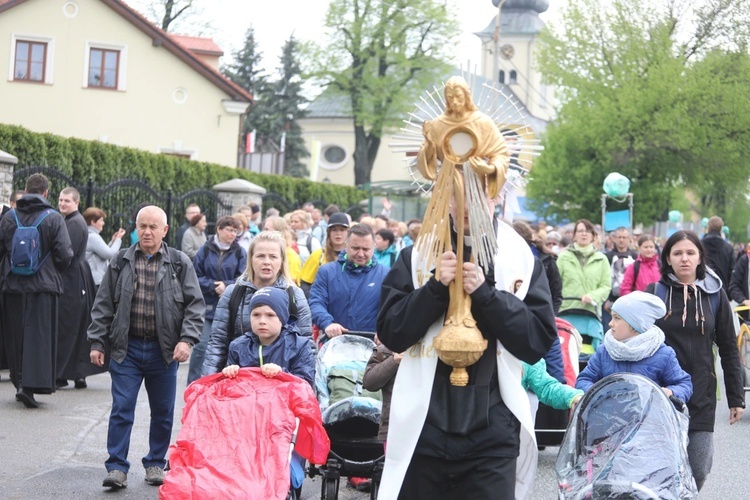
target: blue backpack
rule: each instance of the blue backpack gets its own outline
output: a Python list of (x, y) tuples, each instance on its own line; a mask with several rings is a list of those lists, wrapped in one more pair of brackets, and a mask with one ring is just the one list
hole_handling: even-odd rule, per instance
[(18, 218), (15, 209), (9, 211), (13, 214), (17, 227), (12, 239), (10, 254), (11, 273), (19, 275), (28, 276), (36, 274), (50, 254), (42, 255), (40, 235), (38, 229), (39, 224), (49, 215), (55, 211), (48, 209), (38, 216), (33, 225), (29, 226), (22, 226)]

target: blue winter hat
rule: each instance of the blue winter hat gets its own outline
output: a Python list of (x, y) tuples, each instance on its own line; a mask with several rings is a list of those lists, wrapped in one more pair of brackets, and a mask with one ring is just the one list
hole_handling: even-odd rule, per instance
[(621, 317), (634, 329), (639, 333), (643, 333), (649, 329), (655, 322), (655, 321), (664, 317), (666, 313), (666, 308), (662, 300), (657, 296), (647, 293), (639, 291), (634, 291), (617, 299), (613, 304), (611, 309)]
[(280, 320), (283, 325), (287, 325), (289, 318), (289, 300), (287, 291), (272, 287), (266, 287), (258, 290), (253, 296), (250, 302), (250, 307), (251, 311), (257, 307), (264, 305), (268, 306), (273, 310)]

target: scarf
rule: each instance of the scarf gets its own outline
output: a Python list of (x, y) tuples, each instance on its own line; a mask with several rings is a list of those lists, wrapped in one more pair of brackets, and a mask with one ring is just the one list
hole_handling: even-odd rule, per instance
[(585, 247), (582, 247), (575, 243), (572, 246), (571, 250), (576, 256), (582, 268), (585, 266), (589, 258), (593, 255), (596, 250), (595, 245), (591, 244)]
[(222, 251), (226, 251), (230, 249), (232, 243), (224, 243), (219, 239), (217, 235), (214, 235), (214, 242), (218, 248)]
[(636, 336), (623, 341), (619, 341), (614, 338), (611, 329), (606, 333), (603, 342), (605, 348), (612, 359), (616, 361), (640, 361), (654, 355), (659, 348), (664, 342), (665, 336), (662, 330), (656, 325), (652, 325), (647, 331)]

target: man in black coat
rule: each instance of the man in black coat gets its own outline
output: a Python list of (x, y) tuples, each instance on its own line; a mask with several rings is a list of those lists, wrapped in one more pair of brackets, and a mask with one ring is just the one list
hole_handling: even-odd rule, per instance
[[(55, 391), (57, 338), (58, 332), (58, 298), (63, 290), (61, 272), (68, 268), (73, 256), (70, 240), (63, 217), (53, 209), (46, 199), (49, 183), (44, 175), (32, 174), (26, 182), (26, 194), (18, 200), (15, 215), (11, 211), (0, 219), (0, 268), (2, 299), (4, 343), (12, 381), (17, 390), (16, 399), (30, 409), (39, 406), (33, 394), (50, 394)], [(18, 227), (16, 216), (22, 226), (32, 226), (46, 211), (50, 212), (39, 225), (41, 255), (44, 260), (37, 272), (30, 275), (22, 275), (11, 272), (11, 254), (13, 237)]]
[(620, 287), (625, 274), (625, 269), (637, 259), (638, 253), (630, 248), (630, 232), (628, 228), (624, 227), (618, 227), (611, 236), (615, 247), (605, 253), (609, 261), (611, 267), (612, 283), (611, 290), (608, 298), (603, 305), (602, 310), (602, 322), (605, 333), (609, 328), (609, 324), (611, 320), (611, 306), (620, 296)]
[(722, 217), (714, 216), (709, 219), (705, 234), (701, 242), (705, 250), (708, 266), (718, 275), (722, 282), (722, 288), (730, 297), (729, 286), (734, 265), (734, 251), (732, 245), (723, 239), (721, 232), (724, 224)]
[(85, 374), (78, 371), (79, 367), (89, 369), (89, 345), (86, 335), (93, 298), (94, 288), (90, 267), (85, 257), (88, 239), (88, 230), (86, 222), (79, 211), (80, 194), (74, 187), (67, 187), (60, 192), (58, 202), (59, 211), (64, 217), (72, 247), (73, 257), (70, 265), (63, 274), (63, 293), (59, 300), (60, 312), (59, 316), (56, 388), (66, 387), (69, 380), (75, 380), (75, 388), (80, 389), (86, 387)]

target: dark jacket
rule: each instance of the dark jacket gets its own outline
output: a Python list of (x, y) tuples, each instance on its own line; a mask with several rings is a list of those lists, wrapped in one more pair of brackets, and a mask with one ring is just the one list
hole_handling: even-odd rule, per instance
[(193, 263), (206, 306), (205, 320), (213, 321), (216, 307), (219, 301), (219, 297), (215, 291), (215, 281), (221, 281), (227, 286), (234, 284), (239, 276), (247, 269), (247, 252), (234, 240), (229, 249), (222, 252), (217, 245), (216, 240), (217, 236), (213, 235), (207, 241), (198, 251), (193, 259)]
[(544, 268), (548, 283), (551, 295), (553, 308), (555, 315), (559, 314), (559, 310), (562, 303), (562, 281), (556, 261), (556, 257), (551, 254), (546, 253), (539, 250), (533, 245), (531, 245), (532, 252), (541, 262)]
[[(61, 275), (69, 266), (74, 256), (64, 218), (58, 212), (54, 211), (42, 221), (38, 228), (41, 244), (42, 256), (49, 255), (36, 274), (29, 276), (21, 276), (11, 272), (10, 257), (13, 236), (18, 226), (12, 214), (8, 213), (0, 221), (0, 257), (3, 261), (0, 265), (0, 277), (2, 277), (0, 289), (3, 293), (19, 294), (42, 293), (50, 293), (58, 295), (63, 294), (63, 283)], [(28, 194), (21, 197), (17, 202), (16, 212), (21, 225), (29, 226), (33, 224), (42, 211), (53, 208), (42, 195)]]
[[(479, 329), (490, 342), (488, 349), (495, 356), (494, 340), (500, 340), (505, 348), (517, 358), (530, 364), (536, 363), (551, 347), (556, 331), (549, 289), (542, 265), (536, 258), (527, 296), (522, 300), (508, 292), (495, 289), (494, 270), (490, 269), (484, 284), (472, 294), (471, 311)], [(430, 326), (448, 311), (449, 299), (448, 288), (432, 276), (425, 285), (415, 290), (412, 282), (411, 259), (413, 247), (407, 247), (403, 251), (383, 283), (377, 326), (379, 339), (393, 352), (403, 352), (416, 343), (426, 334)], [(519, 450), (519, 422), (501, 400), (489, 409), (489, 426), (464, 436), (446, 433), (427, 422), (423, 427), (415, 453), (453, 460), (481, 457), (517, 457)], [(439, 359), (433, 387), (447, 384), (451, 369)], [(471, 386), (480, 361), (468, 368)], [(490, 382), (490, 392), (497, 390), (497, 368), (493, 367), (495, 374)], [(435, 403), (434, 396), (430, 403), (431, 409)]]
[(704, 248), (707, 264), (718, 276), (721, 280), (723, 290), (729, 295), (729, 286), (734, 264), (734, 251), (732, 245), (723, 239), (720, 232), (707, 232), (701, 241)]
[[(713, 432), (717, 400), (717, 381), (712, 347), (714, 343), (718, 346), (722, 364), (728, 407), (745, 407), (742, 373), (735, 337), (731, 307), (727, 297), (720, 285), (718, 277), (709, 269), (704, 280), (695, 281), (697, 292), (680, 284), (671, 276), (660, 280), (660, 286), (666, 287), (666, 300), (667, 316), (654, 323), (665, 332), (665, 343), (674, 349), (681, 367), (692, 376), (693, 395), (688, 403), (690, 418), (689, 430)], [(709, 295), (720, 293), (718, 311), (713, 311)], [(647, 293), (655, 293), (656, 283), (647, 287)], [(688, 305), (683, 323), (684, 304)], [(696, 304), (699, 312), (696, 316)]]
[[(226, 366), (228, 348), (232, 340), (251, 330), (249, 305), (253, 295), (259, 289), (251, 282), (247, 281), (244, 275), (238, 279), (237, 284), (229, 285), (220, 299), (216, 308), (211, 330), (211, 334), (206, 349), (202, 372), (202, 376), (220, 372)], [(290, 286), (294, 289), (295, 304), (297, 311), (297, 319), (296, 324), (303, 336), (312, 337), (311, 315), (307, 301), (301, 289), (293, 285), (289, 285), (284, 277), (279, 277), (273, 286), (285, 290)], [(235, 317), (235, 325), (229, 328), (229, 303), (233, 289), (240, 285), (248, 287), (243, 302), (240, 306)]]
[[(202, 330), (205, 305), (198, 281), (191, 260), (182, 252), (169, 248), (163, 243), (160, 251), (161, 257), (160, 267), (157, 273), (154, 297), (156, 329), (163, 357), (167, 364), (172, 363), (175, 346), (178, 342), (182, 341), (194, 344), (198, 342)], [(116, 256), (110, 263), (97, 293), (92, 311), (92, 321), (87, 333), (92, 350), (105, 351), (104, 346), (108, 343), (111, 347), (111, 359), (119, 363), (124, 359), (127, 352), (130, 326), (130, 314), (134, 289), (134, 280), (133, 265), (137, 243), (125, 251), (122, 261), (122, 269), (119, 268), (119, 260)], [(179, 263), (172, 263), (172, 254), (179, 259)]]
[(373, 257), (367, 266), (358, 266), (348, 261), (346, 252), (341, 252), (337, 261), (326, 264), (320, 267), (310, 291), (310, 308), (314, 324), (324, 331), (331, 323), (337, 323), (352, 331), (375, 332), (381, 285), (389, 269), (377, 263)]
[[(228, 350), (227, 365), (238, 365), (242, 367), (260, 367), (264, 364), (273, 363), (278, 365), (286, 372), (301, 378), (309, 383), (314, 388), (315, 365), (314, 348), (311, 338), (302, 336), (296, 326), (292, 324), (286, 324), (283, 328), (278, 338), (268, 346), (262, 346), (257, 336), (251, 331), (236, 339), (231, 342)], [(262, 364), (260, 357), (262, 351)]]
[(380, 418), (380, 424), (378, 434), (378, 439), (385, 441), (387, 438), (389, 418), (391, 401), (395, 379), (399, 365), (393, 358), (393, 352), (382, 344), (374, 348), (366, 367), (362, 382), (365, 390), (374, 392), (380, 390), (382, 391), (382, 408)]
[(750, 277), (748, 269), (748, 264), (749, 258), (747, 253), (745, 253), (738, 258), (733, 270), (732, 273), (729, 286), (729, 297), (740, 305), (745, 300), (750, 299)]

